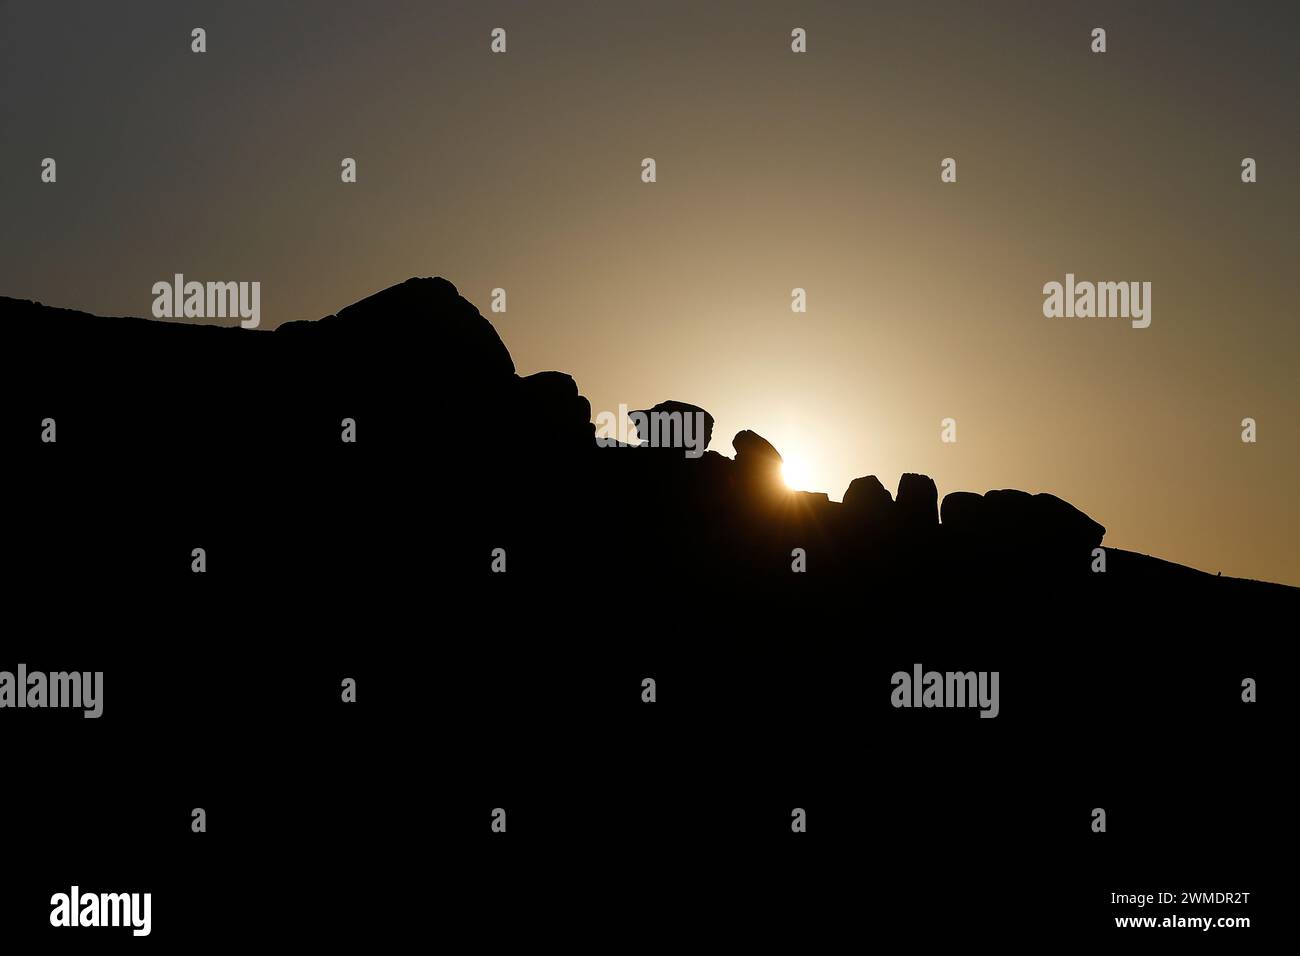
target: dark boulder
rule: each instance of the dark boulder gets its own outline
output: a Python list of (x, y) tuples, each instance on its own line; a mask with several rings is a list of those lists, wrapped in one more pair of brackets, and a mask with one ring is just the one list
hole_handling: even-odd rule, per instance
[(1071, 504), (1056, 496), (1048, 493), (1041, 493), (1032, 496), (1032, 507), (1033, 523), (1053, 545), (1058, 544), (1064, 549), (1088, 553), (1100, 545), (1106, 531), (1105, 527)]
[(966, 540), (979, 540), (989, 544), (1040, 556), (1089, 553), (1101, 543), (1106, 528), (1069, 503), (1052, 494), (1034, 494), (1012, 489), (991, 490), (983, 496), (969, 492), (954, 492), (943, 498), (942, 519), (944, 530)]
[(928, 476), (912, 473), (906, 473), (901, 476), (896, 497), (896, 508), (899, 524), (908, 529), (930, 528), (938, 525), (938, 497), (935, 482)]
[(772, 504), (778, 499), (788, 497), (788, 491), (781, 474), (783, 458), (767, 440), (749, 430), (741, 430), (733, 439), (732, 443), (736, 453), (733, 469), (736, 477), (736, 490), (742, 497), (766, 507)]
[(943, 498), (940, 508), (940, 521), (946, 531), (963, 535), (980, 535), (986, 532), (987, 510), (985, 497), (977, 493), (960, 491), (950, 493)]
[(632, 411), (627, 414), (636, 428), (640, 442), (658, 447), (687, 448), (686, 437), (690, 438), (689, 447), (702, 453), (710, 444), (714, 423), (714, 417), (700, 406), (668, 399), (648, 409)]
[(736, 453), (735, 463), (744, 471), (766, 471), (778, 470), (783, 463), (783, 458), (770, 442), (751, 430), (741, 430), (733, 439), (732, 443)]
[(591, 422), (591, 408), (589, 400), (580, 394), (573, 376), (557, 371), (544, 371), (516, 379), (516, 405), (523, 418), (522, 438), (527, 437), (542, 443), (554, 445), (589, 445), (594, 441), (594, 426)]
[(853, 479), (843, 497), (844, 508), (855, 520), (871, 524), (882, 524), (887, 522), (894, 516), (895, 504), (892, 497), (875, 475)]

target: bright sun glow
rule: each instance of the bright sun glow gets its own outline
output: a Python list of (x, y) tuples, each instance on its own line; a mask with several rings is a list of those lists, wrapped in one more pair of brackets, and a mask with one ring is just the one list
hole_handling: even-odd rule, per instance
[(782, 477), (786, 485), (793, 490), (807, 490), (811, 479), (806, 465), (802, 462), (786, 458), (781, 467)]

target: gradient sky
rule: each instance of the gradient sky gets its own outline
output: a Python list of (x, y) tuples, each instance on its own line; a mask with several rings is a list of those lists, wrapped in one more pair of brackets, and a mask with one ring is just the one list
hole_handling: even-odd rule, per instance
[[(927, 472), (945, 492), (1012, 487), (1057, 493), (1107, 525), (1106, 542), (1209, 570), (1300, 585), (1300, 243), (1298, 10), (1296, 3), (552, 2), (32, 2), (0, 2), (0, 293), (103, 314), (149, 315), (154, 282), (172, 277), (261, 281), (264, 326), (320, 316), (413, 275), (446, 275), (495, 322), (521, 371), (570, 371), (597, 411), (678, 398), (712, 411), (718, 451), (743, 427), (763, 434), (837, 500), (853, 477), (875, 473), (892, 489), (903, 471)], [(1138, 331), (1121, 319), (1044, 319), (1042, 285), (1070, 273), (1095, 281), (1151, 281), (1152, 327)], [(488, 314), (490, 289), (507, 288), (509, 312)], [(509, 53), (489, 53), (489, 31), (507, 29)], [(340, 183), (341, 158), (358, 159), (358, 184)], [(58, 184), (38, 181), (43, 157), (58, 160)], [(1108, 29), (1108, 53), (1088, 51), (1094, 26)], [(808, 54), (789, 52), (793, 27), (808, 30)], [(1244, 156), (1258, 160), (1259, 183), (1239, 182)], [(190, 53), (192, 27), (208, 30), (208, 53)], [(958, 183), (940, 183), (939, 162), (957, 159)], [(640, 160), (655, 157), (659, 182), (641, 183)], [(793, 287), (807, 289), (809, 312), (790, 312)], [(1258, 420), (1258, 443), (1239, 440), (1245, 416)], [(939, 441), (944, 417), (957, 419), (957, 443)]]

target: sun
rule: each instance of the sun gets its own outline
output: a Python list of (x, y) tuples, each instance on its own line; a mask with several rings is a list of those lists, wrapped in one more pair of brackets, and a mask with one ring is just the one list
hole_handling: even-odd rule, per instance
[(786, 458), (781, 465), (781, 474), (786, 486), (792, 490), (807, 490), (812, 478), (805, 463), (797, 460)]

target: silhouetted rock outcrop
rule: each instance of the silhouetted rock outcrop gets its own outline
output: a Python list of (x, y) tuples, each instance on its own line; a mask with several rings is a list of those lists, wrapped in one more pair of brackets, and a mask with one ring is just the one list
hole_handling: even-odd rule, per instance
[[(375, 594), (402, 578), (414, 593), (431, 581), (466, 588), (490, 615), (498, 612), (502, 579), (538, 589), (538, 601), (597, 582), (638, 581), (631, 602), (680, 615), (676, 597), (685, 592), (687, 609), (738, 595), (764, 618), (782, 595), (828, 607), (868, 600), (915, 612), (917, 596), (966, 588), (970, 598), (1014, 598), (1015, 609), (1039, 594), (1046, 607), (1151, 601), (1153, 581), (1178, 598), (1211, 594), (1293, 595), (1296, 590), (1218, 578), (1133, 553), (1105, 549), (1114, 560), (1104, 575), (1090, 571), (1091, 551), (1103, 541), (1104, 527), (1056, 496), (1007, 490), (948, 494), (939, 513), (936, 483), (924, 474), (903, 474), (894, 499), (873, 475), (852, 481), (840, 505), (820, 493), (791, 492), (781, 479), (782, 455), (761, 435), (742, 429), (732, 441), (736, 457), (596, 444), (589, 403), (569, 374), (550, 370), (520, 377), (496, 330), (446, 279), (411, 279), (315, 322), (288, 322), (273, 332), (126, 318), (104, 318), (0, 297), (7, 349), (0, 353), (8, 447), (24, 449), (33, 467), (18, 470), (14, 500), (41, 513), (50, 528), (15, 552), (8, 571), (55, 566), (83, 540), (113, 542), (115, 565), (138, 577), (164, 558), (169, 569), (199, 534), (224, 566), (271, 579), (276, 570), (262, 543), (272, 533), (300, 575), (325, 582), (377, 560)], [(700, 417), (706, 445), (714, 419), (698, 406), (667, 400), (645, 412)], [(36, 426), (57, 418), (58, 444), (33, 447)], [(491, 575), (487, 559), (497, 547), (509, 552), (510, 575)], [(140, 515), (166, 515), (168, 529), (137, 530)], [(791, 573), (795, 553), (807, 555), (807, 573)]]
[(495, 328), (472, 304), (460, 296), (455, 286), (444, 278), (412, 278), (367, 297), (331, 315), (315, 321), (290, 321), (279, 326), (274, 333), (283, 338), (313, 337), (318, 343), (340, 344), (351, 350), (363, 343), (380, 342), (392, 357), (412, 340), (428, 343), (429, 349), (422, 357), (426, 363), (458, 378), (471, 377), (498, 379), (515, 373), (514, 362)]

